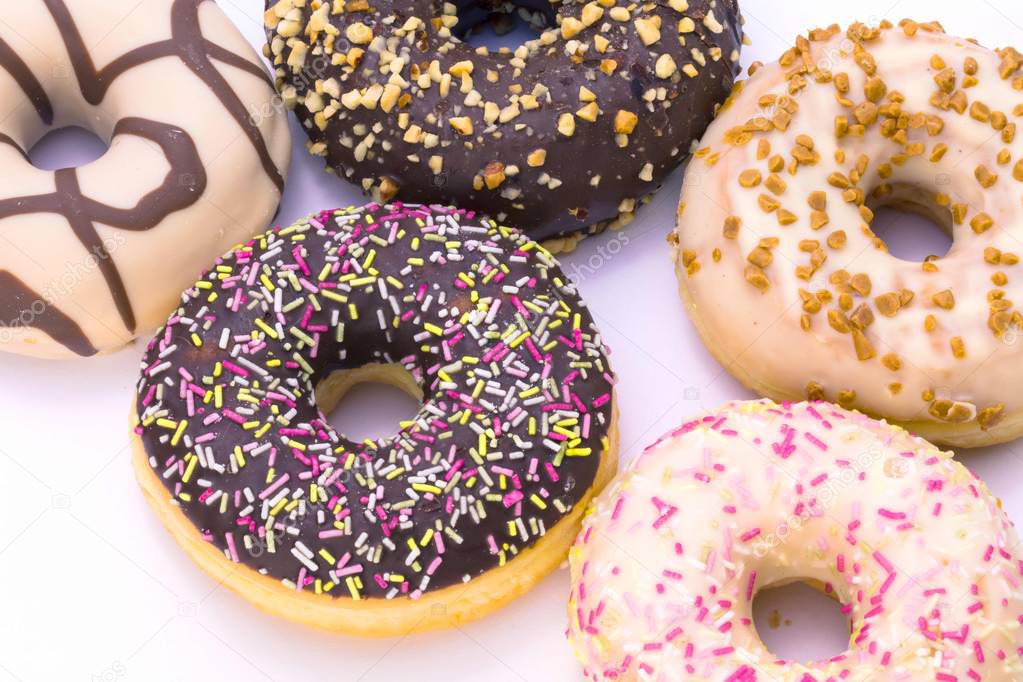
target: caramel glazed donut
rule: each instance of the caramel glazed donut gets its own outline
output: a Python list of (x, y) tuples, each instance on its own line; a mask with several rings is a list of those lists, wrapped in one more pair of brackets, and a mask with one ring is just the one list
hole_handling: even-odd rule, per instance
[[(1023, 280), (1018, 266), (1023, 230), (1020, 200), (1023, 178), (1023, 140), (1016, 133), (1018, 117), (1023, 116), (1023, 55), (1011, 48), (993, 52), (968, 41), (944, 35), (939, 25), (903, 21), (899, 27), (852, 25), (844, 34), (836, 27), (811, 32), (775, 64), (759, 69), (738, 88), (707, 136), (683, 188), (675, 253), (682, 294), (695, 325), (718, 360), (750, 388), (773, 399), (825, 398), (893, 420), (936, 442), (968, 447), (1010, 440), (1023, 433), (1023, 399), (1016, 388), (1023, 379), (1022, 346), (1014, 343), (1022, 327)], [(945, 227), (954, 240), (948, 255), (915, 263), (894, 258), (870, 228), (875, 208), (891, 205), (923, 214)]]
[[(513, 225), (555, 250), (571, 250), (583, 229), (596, 230), (629, 222), (639, 200), (649, 196), (690, 151), (691, 142), (700, 136), (737, 76), (742, 31), (736, 0), (667, 0), (639, 4), (614, 0), (517, 1), (461, 0), (454, 4), (428, 0), (370, 3), (365, 0), (270, 0), (265, 20), (279, 89), (310, 135), (310, 153), (324, 157), (328, 170), (359, 185), (376, 200), (437, 201), (472, 209)], [(519, 9), (542, 34), (513, 51), (475, 47), (461, 40), (492, 14)]]
[[(719, 412), (685, 424), (647, 449), (598, 498), (569, 557), (573, 582), (568, 631), (589, 680), (739, 682), (884, 681), (893, 682), (995, 682), (1023, 680), (1021, 566), (1016, 531), (988, 489), (948, 454), (903, 430), (827, 403), (776, 404), (765, 400), (727, 404)], [(807, 581), (844, 604), (852, 626), (848, 652), (829, 659), (806, 663), (776, 659), (759, 639), (752, 618), (752, 601), (759, 590), (796, 581)]]
[[(279, 202), (290, 160), (290, 135), (285, 114), (270, 109), (275, 93), (259, 57), (214, 2), (203, 0), (149, 0), (145, 12), (135, 12), (133, 4), (107, 0), (21, 0), (5, 3), (0, 35), (0, 215), (0, 350), (51, 358), (89, 356), (125, 345), (139, 332), (149, 333), (163, 322), (179, 294), (211, 260), (232, 245), (267, 227)], [(70, 126), (87, 127), (110, 145), (106, 154), (88, 165), (50, 172), (34, 168), (25, 153), (49, 131)], [(250, 111), (266, 111), (259, 121), (250, 118)]]
[[(264, 611), (314, 627), (378, 637), (453, 625), (487, 614), (530, 588), (564, 559), (589, 498), (614, 474), (618, 441), (611, 374), (606, 350), (585, 305), (549, 253), (518, 232), (459, 210), (422, 205), (372, 205), (324, 213), (266, 234), (226, 255), (191, 291), (146, 352), (137, 394), (134, 465), (145, 494), (170, 532), (201, 567)], [(424, 401), (421, 411), (392, 437), (356, 443), (333, 430), (324, 417), (352, 384), (368, 380), (392, 383)]]

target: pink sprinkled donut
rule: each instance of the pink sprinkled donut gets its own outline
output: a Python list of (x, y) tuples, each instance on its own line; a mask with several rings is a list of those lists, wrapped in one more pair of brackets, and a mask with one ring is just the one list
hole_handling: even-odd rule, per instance
[[(569, 634), (588, 679), (756, 681), (889, 680), (994, 681), (1023, 679), (1021, 571), (1017, 534), (990, 491), (950, 455), (902, 429), (826, 403), (777, 404), (764, 400), (730, 403), (714, 414), (685, 424), (647, 449), (596, 501), (570, 556), (573, 586), (569, 609)], [(830, 659), (806, 663), (776, 659), (759, 639), (752, 620), (752, 600), (758, 591), (771, 585), (802, 580), (819, 586), (844, 604), (852, 630), (848, 652)]]

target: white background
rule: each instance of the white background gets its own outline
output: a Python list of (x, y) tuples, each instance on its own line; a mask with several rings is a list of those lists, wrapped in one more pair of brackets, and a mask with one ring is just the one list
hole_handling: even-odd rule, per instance
[[(564, 636), (567, 571), (558, 571), (523, 598), (497, 614), (461, 629), (391, 640), (363, 641), (312, 631), (267, 617), (204, 576), (167, 536), (145, 504), (133, 478), (129, 460), (128, 412), (142, 344), (112, 355), (85, 361), (52, 363), (0, 355), (0, 682), (47, 680), (413, 680), (573, 680), (581, 678)], [(657, 435), (699, 411), (749, 395), (716, 364), (701, 345), (678, 300), (665, 236), (671, 228), (681, 177), (678, 172), (627, 230), (590, 239), (563, 260), (566, 271), (576, 277), (612, 350), (622, 416), (621, 456), (627, 461)], [(859, 0), (741, 0), (753, 45), (743, 53), (743, 63), (773, 60), (808, 28), (858, 20), (939, 19), (950, 32), (976, 38), (988, 46), (1023, 45), (1023, 13), (1018, 0)], [(778, 608), (791, 625), (761, 629), (776, 653), (807, 659), (841, 651), (847, 636), (835, 612), (803, 593), (787, 591), (759, 610)], [(295, 125), (294, 166), (280, 218), (285, 221), (319, 209), (363, 201), (356, 189), (327, 175), (304, 153), (304, 136)], [(1002, 499), (1011, 517), (1023, 520), (1023, 442), (961, 454)], [(415, 408), (384, 390), (370, 388), (352, 395), (331, 421), (359, 426), (380, 435)], [(262, 46), (262, 0), (218, 0), (253, 45)], [(45, 164), (74, 163), (91, 153), (79, 143), (48, 146), (33, 156)], [(884, 233), (894, 242), (913, 240), (912, 225), (902, 222)], [(919, 256), (939, 248), (929, 241)], [(142, 0), (133, 11), (150, 11)]]

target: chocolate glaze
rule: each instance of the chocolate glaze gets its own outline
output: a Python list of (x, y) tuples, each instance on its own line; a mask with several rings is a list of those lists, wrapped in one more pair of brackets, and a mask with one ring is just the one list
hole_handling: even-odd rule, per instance
[[(143, 359), (136, 406), (142, 424), (137, 429), (154, 470), (190, 521), (225, 555), (271, 577), (312, 589), (338, 582), (330, 595), (350, 597), (344, 578), (333, 573), (338, 563), (361, 565), (362, 597), (416, 596), (419, 590), (442, 588), (482, 574), (538, 541), (541, 526), (550, 530), (592, 487), (612, 422), (611, 377), (605, 349), (588, 310), (551, 256), (516, 232), (451, 208), (373, 205), (323, 214), (261, 237), (218, 261), (150, 344)], [(361, 367), (369, 363), (402, 363), (423, 389), (427, 403), (417, 418), (388, 439), (355, 443), (326, 424), (314, 400), (314, 388), (335, 370)], [(303, 504), (266, 520), (267, 509), (295, 493)], [(331, 501), (312, 503), (309, 490), (314, 481)], [(578, 438), (547, 431), (555, 420)], [(416, 562), (407, 565), (410, 540), (418, 546)], [(299, 543), (313, 553), (305, 563), (298, 559)], [(432, 528), (442, 537), (444, 551), (426, 534)], [(451, 488), (437, 495), (420, 485)], [(528, 433), (529, 417), (538, 421), (537, 433)], [(453, 524), (452, 512), (467, 503)], [(514, 341), (527, 328), (532, 336)], [(512, 535), (507, 524), (521, 522)], [(480, 432), (488, 434), (482, 451)]]
[(55, 172), (55, 191), (49, 194), (17, 197), (0, 200), (0, 219), (34, 213), (56, 213), (66, 218), (72, 231), (86, 249), (98, 256), (97, 261), (126, 328), (134, 333), (135, 319), (128, 293), (113, 260), (96, 229), (96, 222), (127, 231), (146, 231), (154, 228), (170, 214), (194, 204), (206, 189), (206, 174), (194, 142), (186, 132), (177, 127), (140, 118), (126, 118), (117, 123), (113, 136), (132, 135), (152, 141), (161, 148), (170, 166), (162, 184), (140, 199), (131, 209), (115, 208), (84, 196), (79, 185), (77, 168), (62, 169)]
[[(512, 73), (510, 53), (479, 55), (474, 46), (444, 37), (435, 24), (440, 5), (434, 0), (390, 0), (369, 3), (348, 2), (344, 13), (328, 15), (341, 34), (335, 38), (320, 30), (299, 66), (289, 63), (310, 36), (281, 37), (277, 27), (293, 25), (268, 11), (268, 33), (280, 89), (294, 87), (295, 113), (329, 169), (385, 199), (445, 202), (474, 209), (520, 228), (536, 239), (554, 238), (583, 230), (598, 231), (606, 222), (631, 217), (633, 206), (653, 191), (684, 158), (729, 92), (739, 68), (737, 57), (743, 39), (737, 0), (690, 0), (682, 13), (663, 2), (638, 5), (628, 21), (613, 21), (605, 8), (601, 19), (572, 38), (589, 47), (580, 55), (566, 55), (566, 42), (553, 22), (580, 18), (587, 1), (545, 2), (515, 0), (515, 5), (546, 16), (557, 40), (528, 55), (518, 75)], [(411, 85), (401, 92), (412, 95), (406, 105), (349, 108), (340, 102), (321, 130), (315, 111), (337, 98), (320, 94), (314, 107), (306, 106), (307, 96), (333, 77), (342, 94), (388, 83), (391, 77), (374, 44), (351, 45), (345, 32), (357, 22), (372, 28), (374, 40), (387, 39), (408, 65), (399, 75)], [(424, 89), (416, 85), (416, 73), (425, 71), (432, 60), (439, 60), (441, 75), (460, 62), (472, 62), (472, 88), (485, 101), (507, 106), (514, 84), (529, 94), (537, 84), (549, 89), (551, 100), (542, 97), (538, 108), (522, 111), (508, 123), (488, 124), (480, 106), (468, 106), (457, 75), (446, 98), (436, 83)], [(592, 123), (576, 116), (574, 133), (570, 138), (558, 132), (559, 115), (576, 113), (584, 104), (579, 95), (581, 86), (593, 92), (601, 115)], [(496, 3), (458, 0), (459, 20), (452, 32), (460, 36), (485, 19)], [(641, 17), (660, 22), (660, 39), (648, 47), (639, 39), (632, 24)], [(619, 109), (635, 114), (639, 120), (622, 148), (613, 122)], [(440, 137), (433, 148), (404, 140), (411, 124)], [(493, 189), (481, 181), (489, 168), (518, 168)], [(351, 47), (366, 50), (356, 69), (333, 61)], [(412, 40), (392, 34), (411, 17), (424, 21)], [(655, 75), (658, 57), (667, 54), (678, 67), (673, 77)], [(450, 117), (472, 118), (472, 135), (458, 134), (449, 123)], [(527, 160), (535, 149), (546, 149), (546, 163), (532, 167)], [(683, 17), (694, 23), (682, 46), (677, 26)], [(597, 35), (606, 35), (612, 43), (603, 54), (593, 46)], [(307, 26), (313, 11), (311, 3), (304, 3), (298, 25)], [(666, 88), (665, 97), (648, 104), (645, 95)], [(434, 154), (444, 158), (440, 173), (427, 163)], [(612, 76), (600, 71), (605, 59), (617, 63)], [(326, 40), (334, 40), (333, 53), (323, 54)], [(692, 78), (681, 70), (694, 67), (700, 74)], [(398, 116), (408, 115), (409, 125), (401, 127)], [(497, 72), (500, 78), (491, 83), (486, 74)], [(372, 132), (372, 146), (361, 148)], [(710, 13), (720, 25), (704, 20)]]

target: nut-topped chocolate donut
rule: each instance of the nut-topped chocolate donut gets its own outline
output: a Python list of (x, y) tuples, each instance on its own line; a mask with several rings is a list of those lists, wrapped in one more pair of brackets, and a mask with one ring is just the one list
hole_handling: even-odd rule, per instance
[[(180, 293), (210, 260), (234, 244), (266, 228), (278, 205), (290, 161), (290, 138), (286, 116), (270, 108), (275, 91), (259, 57), (214, 2), (206, 0), (150, 0), (143, 11), (117, 0), (22, 0), (6, 3), (0, 29), (0, 241), (0, 350), (45, 357), (88, 356), (118, 348), (140, 333), (149, 333), (163, 321)], [(26, 153), (48, 131), (70, 126), (87, 127), (110, 145), (106, 155), (82, 167), (45, 171), (33, 166)], [(257, 120), (249, 112), (266, 110)]]
[[(548, 251), (522, 234), (461, 210), (419, 205), (371, 205), (323, 213), (267, 233), (227, 254), (183, 297), (182, 304), (147, 348), (135, 405), (135, 468), (144, 492), (171, 533), (203, 568), (267, 612), (317, 627), (365, 635), (386, 635), (455, 624), (487, 613), (528, 589), (565, 557), (588, 499), (614, 472), (617, 446), (612, 377), (605, 348), (585, 305)], [(395, 384), (424, 401), (420, 412), (392, 437), (356, 442), (335, 431), (323, 417), (353, 383), (369, 380)]]
[[(945, 33), (939, 25), (908, 21), (871, 28), (860, 24), (812, 31), (776, 62), (760, 68), (741, 85), (709, 130), (687, 173), (677, 227), (675, 255), (682, 294), (695, 325), (716, 357), (748, 386), (774, 399), (826, 399), (895, 421), (933, 441), (966, 447), (1004, 441), (1023, 435), (1023, 401), (1017, 388), (1023, 378), (1023, 347), (1017, 341), (1023, 325), (1023, 247), (1023, 139), (1016, 130), (1023, 116), (1023, 55), (1011, 47), (995, 51)], [(871, 228), (877, 208), (887, 206), (908, 209), (932, 218), (953, 237), (948, 255), (919, 262), (896, 258)]]
[(642, 3), (611, 0), (506, 3), (503, 12), (519, 7), (548, 29), (515, 50), (476, 48), (460, 39), (500, 6), (471, 0), (453, 4), (422, 0), (376, 3), (361, 0), (270, 0), (265, 18), (269, 36), (268, 56), (273, 59), (283, 100), (294, 109), (310, 137), (309, 151), (325, 158), (327, 168), (382, 200), (444, 201), (483, 212), (557, 248), (571, 248), (580, 231), (627, 223), (634, 210), (685, 157), (730, 89), (737, 70), (743, 34), (736, 0), (676, 0)]

